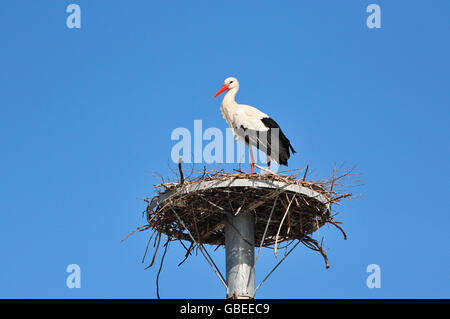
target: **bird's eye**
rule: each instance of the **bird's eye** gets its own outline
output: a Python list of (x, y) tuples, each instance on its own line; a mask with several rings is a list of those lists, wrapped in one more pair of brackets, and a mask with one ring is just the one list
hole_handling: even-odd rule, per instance
[(230, 84), (234, 82), (232, 81), (230, 81)]

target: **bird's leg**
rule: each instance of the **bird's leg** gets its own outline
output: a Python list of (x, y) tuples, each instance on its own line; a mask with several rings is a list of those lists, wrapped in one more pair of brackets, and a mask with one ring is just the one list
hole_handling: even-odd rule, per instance
[(267, 163), (268, 169), (270, 172), (270, 162), (271, 164), (270, 158)]
[(254, 164), (255, 166), (254, 159), (251, 145), (249, 148), (250, 149), (251, 165), (251, 174), (254, 174)]

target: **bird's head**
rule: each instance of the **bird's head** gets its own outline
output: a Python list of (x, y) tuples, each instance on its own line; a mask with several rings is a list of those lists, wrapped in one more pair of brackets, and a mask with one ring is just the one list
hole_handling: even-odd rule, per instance
[(237, 79), (233, 77), (227, 77), (229, 78), (225, 79), (224, 84), (222, 87), (213, 97), (214, 98), (216, 97), (225, 91), (235, 88), (239, 88), (239, 83)]

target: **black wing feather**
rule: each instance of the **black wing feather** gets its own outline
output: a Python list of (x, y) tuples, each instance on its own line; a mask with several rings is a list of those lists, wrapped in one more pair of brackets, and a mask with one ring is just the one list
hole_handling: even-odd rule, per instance
[(278, 124), (272, 119), (268, 117), (261, 119), (262, 123), (269, 129), (263, 132), (246, 128), (242, 126), (238, 129), (243, 130), (245, 142), (250, 145), (250, 136), (256, 138), (256, 147), (264, 152), (270, 156), (272, 153), (272, 144), (271, 138), (273, 129), (278, 129), (279, 134), (278, 135), (279, 139), (278, 148), (279, 149), (278, 160), (279, 164), (288, 166), (288, 160), (290, 157), (290, 149), (292, 153), (296, 153), (289, 140), (282, 131)]

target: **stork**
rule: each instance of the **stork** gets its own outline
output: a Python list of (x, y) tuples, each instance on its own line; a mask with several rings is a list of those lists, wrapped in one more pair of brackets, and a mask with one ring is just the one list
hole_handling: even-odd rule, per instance
[(254, 166), (255, 164), (252, 149), (253, 146), (267, 154), (267, 164), (270, 171), (270, 161), (273, 160), (279, 164), (287, 166), (290, 155), (290, 151), (296, 153), (289, 140), (284, 134), (278, 124), (266, 114), (254, 107), (247, 105), (238, 104), (235, 100), (235, 96), (239, 89), (239, 83), (237, 79), (233, 77), (228, 77), (224, 82), (224, 84), (213, 97), (214, 98), (226, 91), (227, 91), (224, 97), (220, 108), (224, 118), (232, 130), (236, 139), (244, 142), (250, 148), (251, 166), (251, 173), (254, 174)]

